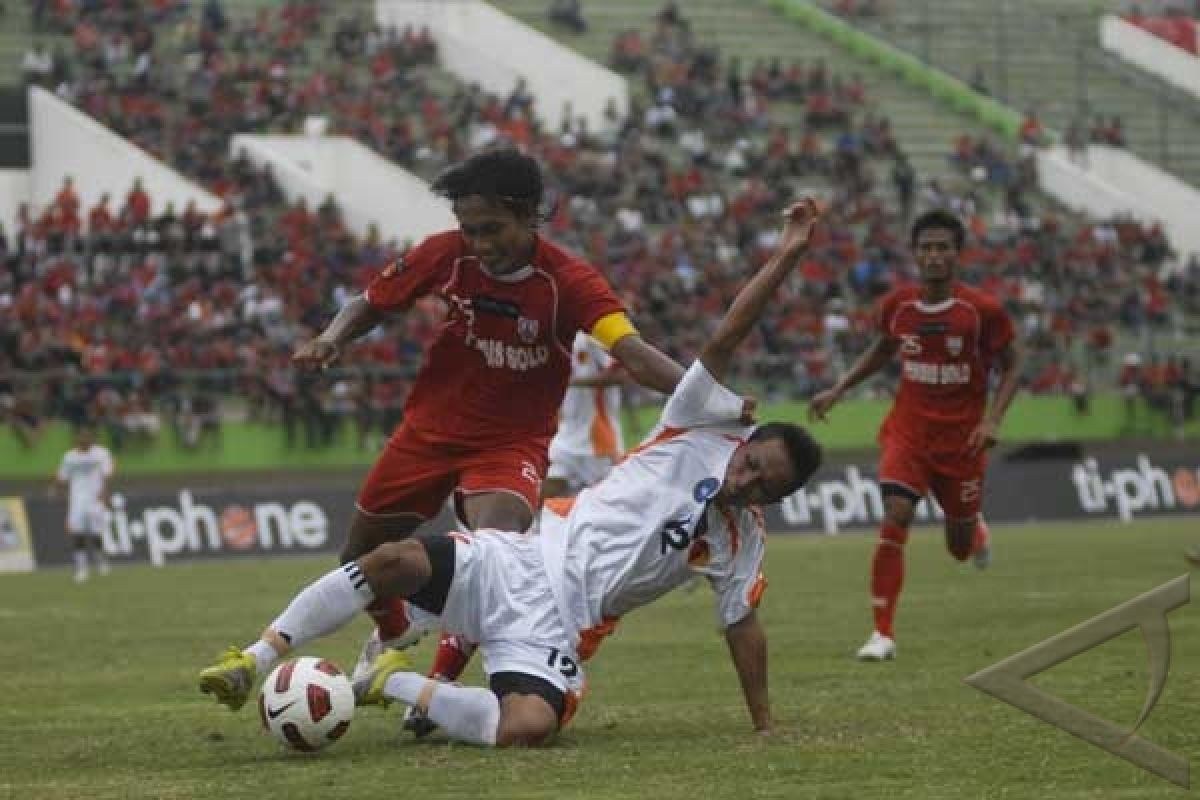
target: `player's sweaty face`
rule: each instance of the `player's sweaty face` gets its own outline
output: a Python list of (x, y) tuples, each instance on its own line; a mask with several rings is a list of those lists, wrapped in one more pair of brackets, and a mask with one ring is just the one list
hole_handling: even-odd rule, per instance
[(479, 195), (472, 195), (458, 199), (453, 207), (459, 223), (460, 231), (466, 240), (470, 253), (480, 259), (489, 270), (498, 273), (510, 272), (524, 265), (532, 255), (533, 233), (528, 220), (524, 220), (499, 203)]
[(942, 281), (951, 280), (956, 267), (959, 253), (955, 241), (954, 233), (948, 229), (933, 228), (922, 230), (918, 236), (913, 250), (922, 281)]
[(765, 439), (745, 443), (735, 452), (727, 467), (722, 487), (716, 498), (719, 502), (736, 506), (758, 505), (776, 502), (782, 498), (793, 477), (793, 467), (782, 439)]

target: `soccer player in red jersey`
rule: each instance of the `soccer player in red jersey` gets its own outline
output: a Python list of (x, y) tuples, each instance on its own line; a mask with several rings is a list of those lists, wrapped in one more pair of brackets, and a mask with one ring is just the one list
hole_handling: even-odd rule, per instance
[[(362, 485), (341, 560), (348, 563), (385, 542), (406, 538), (452, 495), (458, 518), (470, 529), (526, 530), (531, 525), (547, 467), (547, 451), (570, 377), (572, 343), (578, 330), (597, 339), (639, 384), (669, 395), (684, 373), (680, 365), (640, 338), (610, 286), (594, 268), (541, 236), (536, 227), (544, 189), (537, 161), (511, 148), (482, 152), (450, 168), (435, 180), (432, 189), (450, 199), (460, 228), (429, 236), (380, 274), (362, 295), (348, 302), (321, 334), (298, 349), (293, 360), (300, 366), (322, 368), (335, 361), (346, 344), (377, 326), (389, 313), (405, 311), (420, 297), (433, 294), (446, 302), (448, 316), (427, 352), (405, 406), (403, 419)], [(408, 626), (401, 602), (391, 607), (371, 607), (379, 629), (373, 652), (363, 651), (366, 664), (377, 654), (379, 643), (401, 643)], [(446, 637), (435, 659), (433, 672), (447, 681), (458, 677), (473, 647)]]
[[(985, 567), (990, 559), (989, 534), (980, 514), (987, 450), (996, 444), (998, 429), (1018, 387), (1021, 359), (1011, 319), (995, 298), (956, 281), (958, 258), (967, 233), (957, 216), (944, 211), (929, 211), (914, 221), (910, 241), (919, 273), (919, 284), (895, 289), (882, 299), (877, 315), (878, 335), (871, 346), (833, 387), (814, 396), (808, 414), (821, 421), (847, 391), (886, 366), (898, 352), (901, 360), (900, 385), (892, 408), (881, 428), (879, 478), (884, 499), (884, 519), (872, 566), (871, 591), (876, 631), (858, 652), (859, 659), (877, 661), (895, 658), (893, 623), (904, 576), (904, 549), (917, 502), (931, 490), (944, 511), (946, 546), (953, 557), (962, 562), (972, 555), (977, 566)], [(987, 401), (989, 377), (994, 368), (1000, 375), (990, 408)]]

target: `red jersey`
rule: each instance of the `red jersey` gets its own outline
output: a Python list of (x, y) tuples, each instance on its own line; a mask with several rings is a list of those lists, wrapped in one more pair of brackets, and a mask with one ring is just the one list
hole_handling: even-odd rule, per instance
[(1015, 335), (1011, 319), (994, 297), (962, 284), (955, 284), (950, 299), (932, 306), (922, 301), (918, 285), (892, 290), (879, 304), (878, 331), (896, 345), (901, 361), (901, 379), (895, 402), (884, 424), (883, 433), (918, 441), (927, 448), (943, 451), (960, 449), (971, 430), (982, 420), (987, 404), (988, 378), (994, 358), (1009, 345)]
[(624, 309), (605, 279), (586, 263), (538, 235), (532, 263), (508, 275), (492, 275), (478, 259), (468, 255), (464, 238), (457, 230), (431, 235), (382, 272), (368, 287), (365, 296), (372, 307), (383, 311), (406, 310), (419, 298), (433, 293), (448, 305), (447, 318), (428, 349), (405, 406), (404, 421), (431, 440), (478, 449), (497, 444), (552, 437), (571, 372), (571, 347), (577, 330), (590, 331), (599, 319)]

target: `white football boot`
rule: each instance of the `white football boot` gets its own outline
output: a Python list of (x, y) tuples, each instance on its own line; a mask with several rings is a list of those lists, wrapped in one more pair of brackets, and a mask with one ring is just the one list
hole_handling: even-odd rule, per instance
[(868, 661), (875, 662), (895, 659), (896, 647), (893, 639), (874, 631), (865, 644), (857, 651), (856, 658), (861, 661)]

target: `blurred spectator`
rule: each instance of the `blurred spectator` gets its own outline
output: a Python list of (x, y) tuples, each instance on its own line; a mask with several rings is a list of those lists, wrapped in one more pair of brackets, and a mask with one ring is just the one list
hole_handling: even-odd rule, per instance
[(1019, 137), (1022, 143), (1035, 147), (1040, 146), (1046, 141), (1046, 136), (1044, 128), (1039, 117), (1035, 111), (1031, 110), (1026, 113), (1019, 130)]
[(221, 420), (216, 398), (210, 392), (199, 389), (184, 394), (178, 413), (176, 424), (176, 431), (179, 443), (188, 449), (201, 449), (218, 450), (221, 445)]
[(1118, 383), (1123, 398), (1124, 418), (1122, 429), (1124, 433), (1132, 433), (1137, 429), (1138, 407), (1143, 391), (1142, 361), (1140, 355), (1136, 353), (1127, 353), (1124, 359), (1118, 379)]
[(551, 21), (577, 34), (584, 34), (587, 30), (587, 24), (583, 14), (581, 0), (552, 0), (547, 12), (547, 16)]
[(991, 93), (986, 80), (986, 76), (981, 65), (976, 64), (973, 69), (968, 83), (971, 89), (988, 97)]
[(26, 51), (22, 60), (22, 73), (26, 83), (38, 85), (44, 88), (51, 87), (51, 80), (53, 76), (54, 68), (53, 58), (45, 44), (33, 45)]
[(1114, 115), (1108, 119), (1097, 118), (1092, 127), (1090, 136), (1092, 143), (1101, 144), (1117, 147), (1127, 147), (1121, 116)]
[(27, 394), (15, 394), (10, 384), (0, 385), (0, 418), (9, 424), (14, 435), (21, 446), (27, 450), (35, 447), (45, 430), (45, 419), (39, 412), (32, 398)]
[(1082, 123), (1077, 119), (1071, 122), (1065, 135), (1065, 141), (1068, 157), (1072, 162), (1086, 169), (1089, 164), (1087, 149), (1088, 141)]

